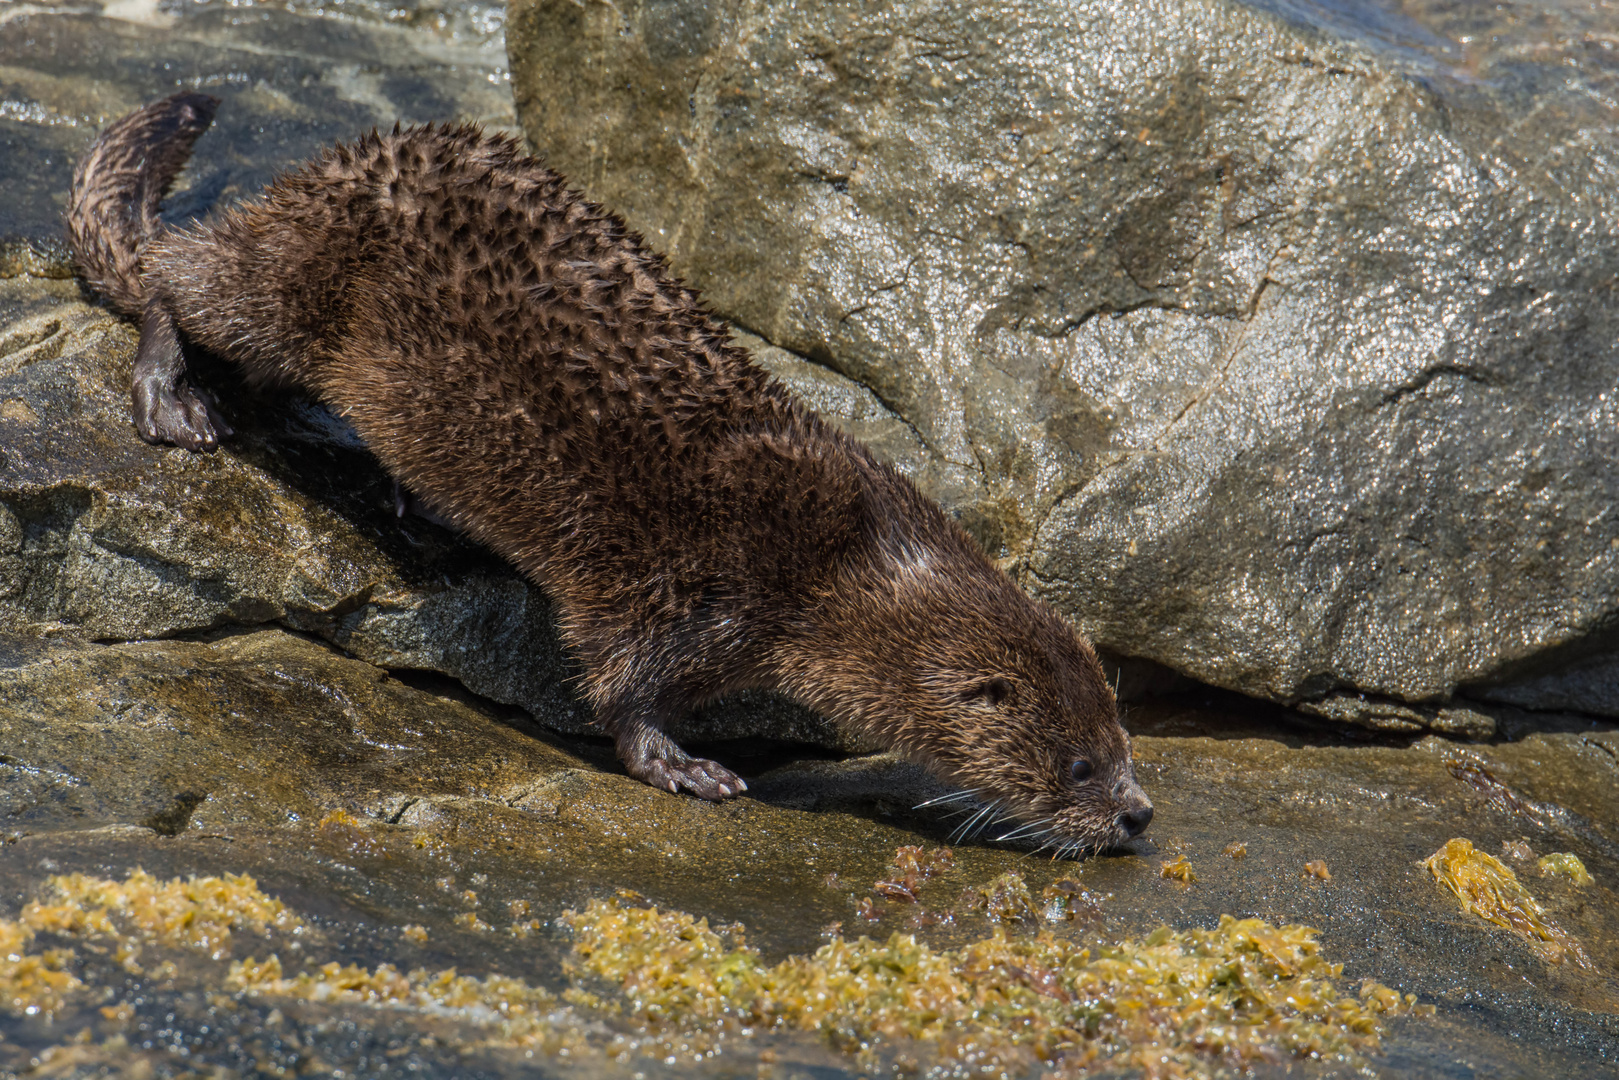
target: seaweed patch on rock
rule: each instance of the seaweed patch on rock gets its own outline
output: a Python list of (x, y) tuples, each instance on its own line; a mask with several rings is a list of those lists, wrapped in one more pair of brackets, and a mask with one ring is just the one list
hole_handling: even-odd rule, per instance
[(1340, 989), (1341, 967), (1321, 956), (1314, 929), (1223, 917), (1213, 930), (1161, 928), (1145, 938), (1090, 949), (1047, 932), (1014, 938), (1002, 930), (958, 950), (937, 950), (898, 932), (883, 942), (835, 937), (811, 956), (791, 956), (772, 967), (736, 936), (712, 929), (706, 920), (619, 898), (594, 902), (561, 918), (574, 932), (574, 974), (598, 978), (611, 987), (619, 1008), (648, 1034), (691, 1049), (694, 1040), (722, 1041), (725, 1035), (772, 1030), (818, 1031), (869, 1069), (910, 1056), (919, 1042), (948, 1070), (1076, 1076), (1130, 1068), (1152, 1077), (1193, 1074), (1286, 1057), (1351, 1061), (1379, 1049), (1384, 1016), (1432, 1010), (1369, 979), (1355, 996)]
[[(136, 869), (123, 881), (63, 874), (46, 882), (47, 899), (29, 904), (16, 921), (0, 921), (0, 982), (8, 1006), (39, 1017), (72, 1014), (92, 1023), (69, 1042), (32, 1052), (51, 1067), (161, 1071), (177, 1063), (128, 1033), (142, 1006), (118, 971), (146, 947), (158, 956), (151, 973), (211, 1010), (211, 1022), (234, 1026), (239, 1064), (260, 1068), (268, 1052), (260, 1036), (284, 1024), (282, 1009), (310, 1037), (334, 1019), (368, 1011), (361, 1025), (398, 1054), (493, 1052), (594, 1069), (652, 1058), (670, 1066), (722, 1057), (768, 1065), (786, 1045), (867, 1073), (930, 1067), (940, 1075), (996, 1073), (1074, 1077), (1131, 1069), (1149, 1077), (1194, 1075), (1293, 1058), (1353, 1062), (1380, 1049), (1386, 1016), (1432, 1011), (1369, 979), (1356, 994), (1340, 986), (1342, 969), (1321, 955), (1314, 929), (1223, 916), (1215, 929), (1157, 930), (1141, 939), (1098, 941), (996, 924), (988, 936), (948, 950), (899, 932), (882, 941), (833, 935), (821, 949), (767, 964), (739, 924), (719, 926), (684, 912), (660, 909), (629, 891), (565, 912), (557, 922), (572, 938), (558, 989), (498, 971), (484, 975), (331, 962), (289, 974), (280, 957), (232, 959), (234, 936), (281, 937), (294, 950), (325, 940), (308, 923), (245, 876), (159, 879)], [(1033, 912), (1029, 889), (1014, 875), (1003, 875), (980, 891), (987, 906), (996, 892), (1016, 896)], [(37, 935), (55, 935), (83, 947), (34, 955), (26, 951)], [(1069, 881), (1062, 893), (1094, 900)]]
[(1594, 880), (1579, 857), (1572, 853), (1558, 852), (1548, 854), (1538, 859), (1537, 866), (1543, 877), (1565, 877), (1577, 888), (1584, 888), (1594, 884)]
[(235, 930), (264, 934), (274, 929), (295, 934), (307, 929), (304, 922), (280, 901), (263, 893), (252, 876), (231, 874), (161, 881), (137, 867), (122, 882), (81, 874), (56, 875), (47, 880), (47, 900), (29, 903), (21, 918), (30, 929), (78, 936), (115, 938), (131, 948), (149, 944), (197, 949), (217, 960), (225, 955)]
[(1009, 924), (1034, 922), (1039, 918), (1039, 913), (1032, 895), (1022, 876), (1014, 872), (1007, 872), (1000, 875), (987, 884), (968, 888), (962, 895), (961, 906), (967, 910), (983, 913), (991, 922)]
[(1186, 884), (1190, 884), (1197, 881), (1196, 873), (1185, 855), (1181, 854), (1173, 860), (1166, 860), (1161, 863), (1159, 875), (1163, 878), (1173, 880)]
[(896, 851), (890, 876), (873, 884), (873, 892), (887, 899), (908, 903), (916, 903), (921, 886), (932, 878), (954, 867), (954, 854), (948, 847), (940, 847), (927, 854), (921, 846), (901, 846)]
[(83, 983), (64, 968), (72, 958), (71, 951), (47, 950), (38, 954), (27, 952), (34, 939), (33, 930), (14, 921), (0, 921), (0, 1009), (18, 1015), (50, 1017), (60, 1008), (68, 994), (78, 989)]
[(1513, 871), (1493, 856), (1478, 850), (1466, 838), (1453, 838), (1421, 864), (1442, 885), (1460, 900), (1463, 910), (1489, 923), (1512, 931), (1524, 939), (1531, 951), (1547, 963), (1558, 964), (1567, 959), (1584, 968), (1592, 968), (1592, 962), (1579, 942), (1547, 916), (1543, 908), (1519, 882)]
[(225, 956), (234, 931), (300, 933), (306, 925), (279, 901), (264, 894), (250, 875), (161, 880), (137, 868), (122, 882), (81, 874), (55, 875), (46, 880), (46, 898), (26, 904), (17, 920), (0, 920), (0, 1008), (21, 1015), (49, 1017), (62, 1008), (69, 995), (83, 988), (84, 983), (67, 969), (77, 957), (71, 949), (47, 949), (35, 955), (27, 951), (38, 933), (108, 944), (115, 959), (130, 973), (142, 973), (139, 957), (143, 946), (155, 945), (199, 951), (214, 960)]

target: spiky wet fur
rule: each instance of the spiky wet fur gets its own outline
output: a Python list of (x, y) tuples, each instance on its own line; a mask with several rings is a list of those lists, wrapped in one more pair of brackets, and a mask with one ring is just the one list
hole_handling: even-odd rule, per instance
[[(158, 393), (184, 373), (176, 335), (238, 363), (252, 381), (299, 386), (348, 419), (387, 469), (435, 512), (511, 560), (554, 599), (590, 699), (634, 776), (716, 799), (742, 787), (724, 767), (690, 758), (661, 733), (666, 723), (713, 697), (746, 687), (779, 688), (933, 769), (1064, 842), (1094, 849), (1126, 838), (1119, 814), (1149, 804), (1133, 780), (1128, 741), (1094, 652), (1067, 624), (1015, 587), (941, 510), (860, 444), (830, 427), (748, 360), (695, 298), (617, 217), (583, 199), (509, 140), (466, 127), (397, 130), (332, 148), (248, 202), (189, 228), (157, 233), (154, 200), (139, 202), (143, 229), (118, 228), (117, 204), (165, 187), (190, 150), (195, 102), (177, 94), (111, 126), (77, 171), (70, 234), (86, 277), (144, 326), (135, 408), (143, 431), (200, 449), (212, 444), (206, 416), (188, 413), (205, 433), (166, 430), (160, 410), (142, 415), (141, 371)], [(139, 159), (168, 170), (131, 185), (102, 165)], [(1097, 766), (1088, 783), (1068, 779), (1076, 755)]]
[(75, 168), (68, 212), (69, 239), (82, 275), (121, 315), (140, 316), (147, 291), (140, 277), (141, 255), (148, 239), (160, 232), (159, 207), (173, 180), (188, 159), (195, 140), (210, 126), (219, 101), (203, 94), (179, 94), (122, 117), (101, 134)]

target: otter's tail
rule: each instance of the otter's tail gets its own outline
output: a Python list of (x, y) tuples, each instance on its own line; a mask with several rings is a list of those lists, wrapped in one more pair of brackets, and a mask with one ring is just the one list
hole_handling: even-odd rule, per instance
[(219, 100), (203, 94), (183, 92), (143, 107), (116, 121), (102, 132), (75, 169), (68, 213), (69, 241), (81, 274), (118, 311), (129, 316), (141, 315), (146, 294), (140, 276), (141, 252), (147, 241), (162, 228), (157, 207), (188, 157), (195, 141), (210, 125)]

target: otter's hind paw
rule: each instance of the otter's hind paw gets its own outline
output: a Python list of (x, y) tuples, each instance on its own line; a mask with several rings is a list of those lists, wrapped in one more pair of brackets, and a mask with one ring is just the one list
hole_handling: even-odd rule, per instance
[(136, 380), (133, 389), (133, 417), (137, 430), (145, 441), (155, 444), (171, 444), (193, 451), (211, 451), (217, 449), (222, 439), (234, 433), (207, 394), (186, 385), (169, 386), (158, 380)]

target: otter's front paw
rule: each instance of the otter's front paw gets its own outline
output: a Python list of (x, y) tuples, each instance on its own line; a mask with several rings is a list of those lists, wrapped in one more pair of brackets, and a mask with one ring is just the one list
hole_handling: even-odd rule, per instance
[(712, 801), (721, 801), (747, 790), (747, 784), (731, 771), (711, 760), (693, 758), (682, 755), (683, 760), (653, 759), (645, 763), (644, 770), (638, 777), (653, 786), (676, 792), (682, 788), (702, 798)]
[(170, 444), (194, 451), (213, 451), (223, 439), (234, 431), (223, 419), (206, 394), (183, 384), (172, 387), (157, 379), (138, 380), (132, 386), (132, 411), (135, 425), (143, 440), (155, 444)]

